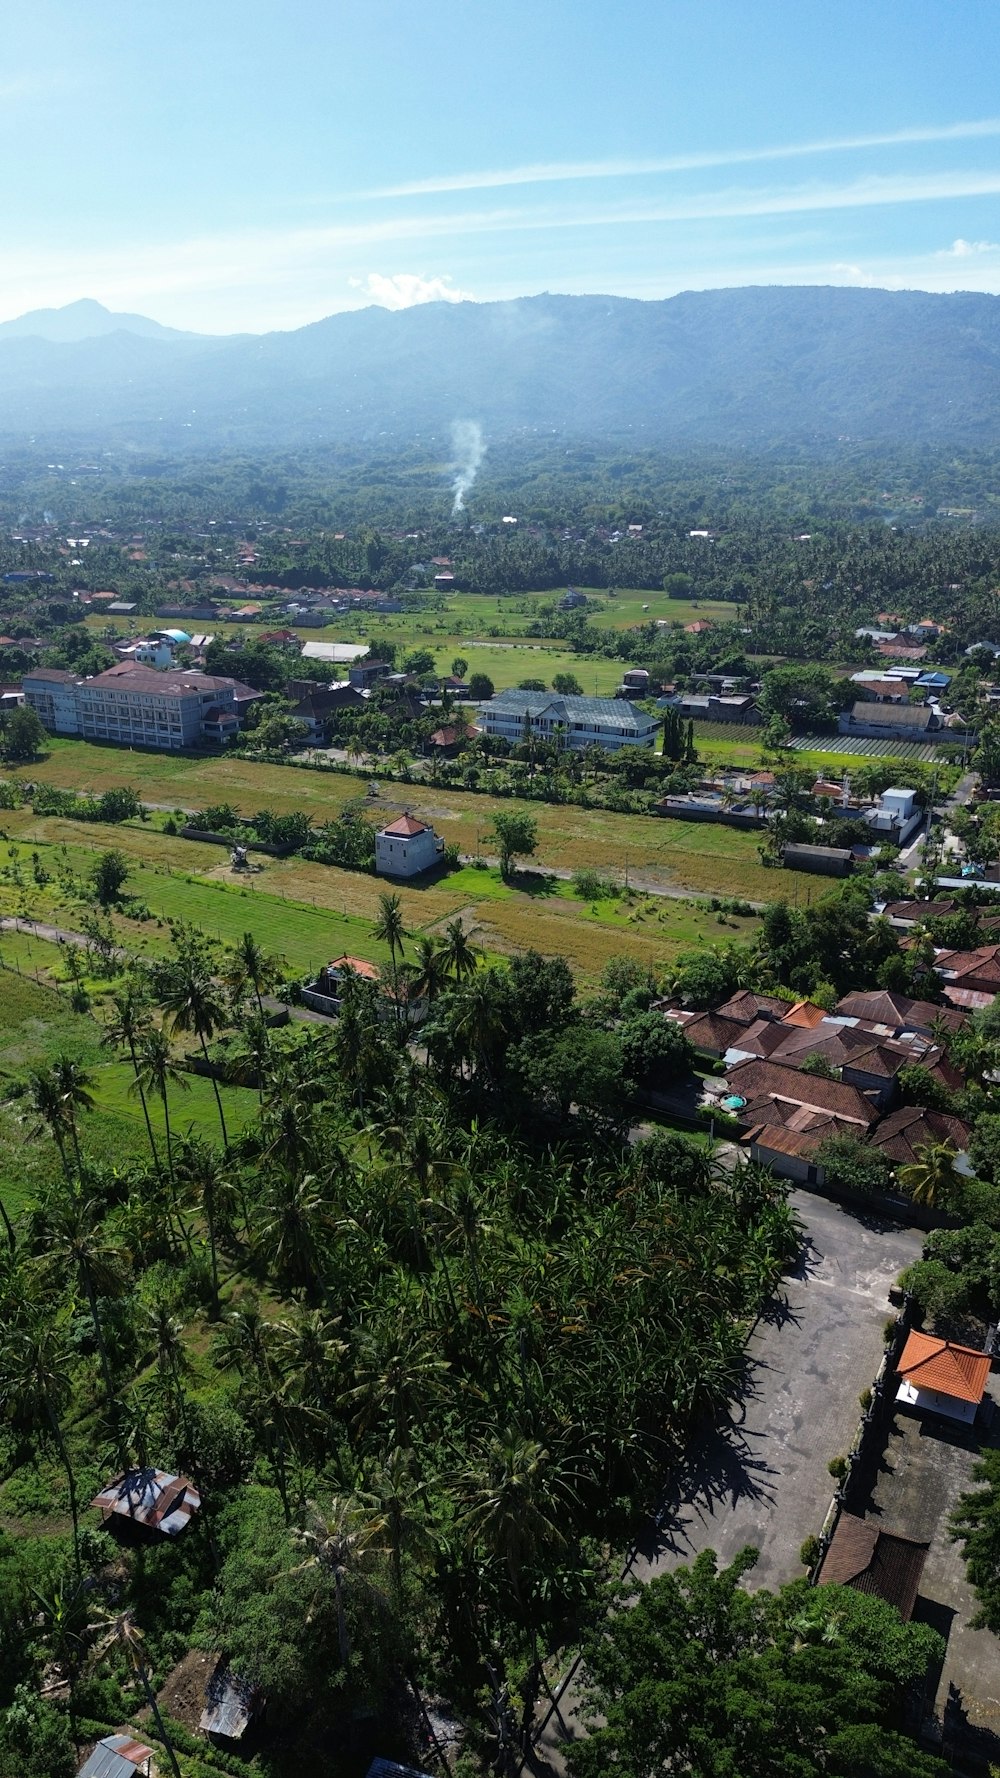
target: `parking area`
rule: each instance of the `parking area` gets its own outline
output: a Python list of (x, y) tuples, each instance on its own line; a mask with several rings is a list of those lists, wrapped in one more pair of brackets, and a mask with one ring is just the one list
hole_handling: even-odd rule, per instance
[(851, 1215), (821, 1198), (800, 1191), (791, 1197), (806, 1232), (798, 1270), (785, 1280), (769, 1313), (758, 1323), (747, 1349), (742, 1385), (723, 1421), (693, 1444), (662, 1506), (657, 1527), (641, 1539), (632, 1571), (643, 1580), (687, 1562), (710, 1547), (726, 1562), (748, 1543), (761, 1550), (750, 1584), (771, 1589), (803, 1574), (798, 1552), (806, 1537), (819, 1531), (833, 1488), (827, 1463), (849, 1448), (859, 1417), (859, 1395), (871, 1384), (882, 1355), (884, 1323), (891, 1312), (888, 1293), (900, 1270), (919, 1256), (923, 1238), (917, 1231)]
[[(884, 1457), (866, 1513), (888, 1531), (896, 1531), (930, 1543), (914, 1617), (932, 1624), (947, 1640), (946, 1656), (937, 1680), (932, 1723), (927, 1725), (933, 1739), (943, 1732), (945, 1751), (963, 1767), (996, 1762), (1000, 1751), (1000, 1644), (991, 1631), (971, 1628), (977, 1601), (966, 1577), (960, 1545), (949, 1537), (949, 1521), (961, 1495), (974, 1488), (973, 1471), (984, 1442), (974, 1431), (928, 1416), (898, 1411), (889, 1429)], [(998, 1420), (995, 1414), (990, 1440), (996, 1444)], [(987, 1391), (997, 1400), (997, 1379)]]

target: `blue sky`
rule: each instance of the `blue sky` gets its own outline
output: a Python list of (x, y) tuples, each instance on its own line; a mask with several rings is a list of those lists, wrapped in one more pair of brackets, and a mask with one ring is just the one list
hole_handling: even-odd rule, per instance
[(619, 0), (614, 8), (588, 0), (206, 0), (35, 1), (6, 14), (0, 81), (0, 318), (87, 295), (183, 327), (217, 332), (295, 326), (342, 308), (464, 295), (483, 301), (544, 290), (663, 297), (685, 289), (748, 283), (825, 283), (1000, 292), (1000, 11), (992, 0), (869, 0), (832, 6), (820, 0)]

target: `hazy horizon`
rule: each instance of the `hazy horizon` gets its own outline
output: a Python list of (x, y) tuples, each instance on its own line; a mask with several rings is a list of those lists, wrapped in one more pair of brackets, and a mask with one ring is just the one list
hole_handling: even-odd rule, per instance
[(66, 0), (44, 0), (8, 20), (0, 125), (9, 151), (0, 160), (5, 242), (0, 288), (2, 318), (92, 295), (112, 309), (155, 315), (165, 325), (200, 332), (283, 330), (372, 302), (395, 309), (431, 299), (491, 301), (540, 292), (662, 298), (687, 290), (806, 284), (1000, 293), (1000, 125), (994, 79), (1000, 30), (994, 7), (955, 13), (935, 0), (912, 0), (905, 14), (849, 1), (834, 14), (773, 0), (742, 10), (715, 0), (623, 0), (612, 23), (594, 0), (513, 1), (499, 13), (440, 0), (417, 14), (401, 0), (345, 0), (334, 10), (314, 0), (265, 1), (248, 12), (234, 0), (178, 0), (169, 20), (99, 0), (83, 14)]

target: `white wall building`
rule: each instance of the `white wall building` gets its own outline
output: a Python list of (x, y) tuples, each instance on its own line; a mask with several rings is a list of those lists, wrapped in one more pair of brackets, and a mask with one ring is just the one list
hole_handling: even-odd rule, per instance
[(439, 864), (445, 845), (432, 829), (407, 813), (376, 833), (375, 869), (377, 874), (402, 878), (415, 877)]
[(21, 684), (26, 700), (49, 731), (128, 745), (167, 750), (232, 740), (239, 731), (235, 680), (185, 670), (162, 671), (125, 661), (87, 680), (56, 669), (39, 669), (25, 675)]
[(514, 744), (531, 737), (575, 749), (584, 749), (594, 744), (612, 751), (628, 746), (654, 747), (660, 727), (659, 717), (642, 712), (627, 700), (568, 696), (507, 689), (480, 708), (480, 725), (484, 734), (505, 739)]

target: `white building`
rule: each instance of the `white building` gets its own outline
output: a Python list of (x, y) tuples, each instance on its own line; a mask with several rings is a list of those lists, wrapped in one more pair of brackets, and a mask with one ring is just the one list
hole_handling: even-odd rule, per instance
[(897, 1367), (900, 1383), (896, 1398), (900, 1403), (970, 1425), (974, 1423), (985, 1392), (991, 1369), (991, 1358), (983, 1352), (913, 1330), (909, 1334)]
[(594, 744), (612, 751), (627, 746), (654, 747), (661, 720), (638, 709), (628, 700), (567, 696), (519, 690), (505, 690), (480, 709), (480, 725), (484, 735), (505, 739), (514, 744), (532, 737), (574, 749), (584, 749)]
[(866, 812), (866, 818), (874, 833), (887, 838), (895, 845), (903, 845), (909, 837), (923, 822), (923, 809), (917, 806), (915, 791), (908, 788), (894, 787), (885, 789), (874, 808)]
[(438, 865), (444, 849), (444, 843), (431, 828), (407, 813), (376, 833), (375, 869), (377, 874), (409, 879)]
[(127, 745), (169, 750), (231, 740), (240, 732), (236, 681), (192, 671), (161, 671), (124, 661), (102, 673), (85, 680), (57, 669), (39, 669), (25, 675), (21, 684), (26, 700), (49, 731)]

